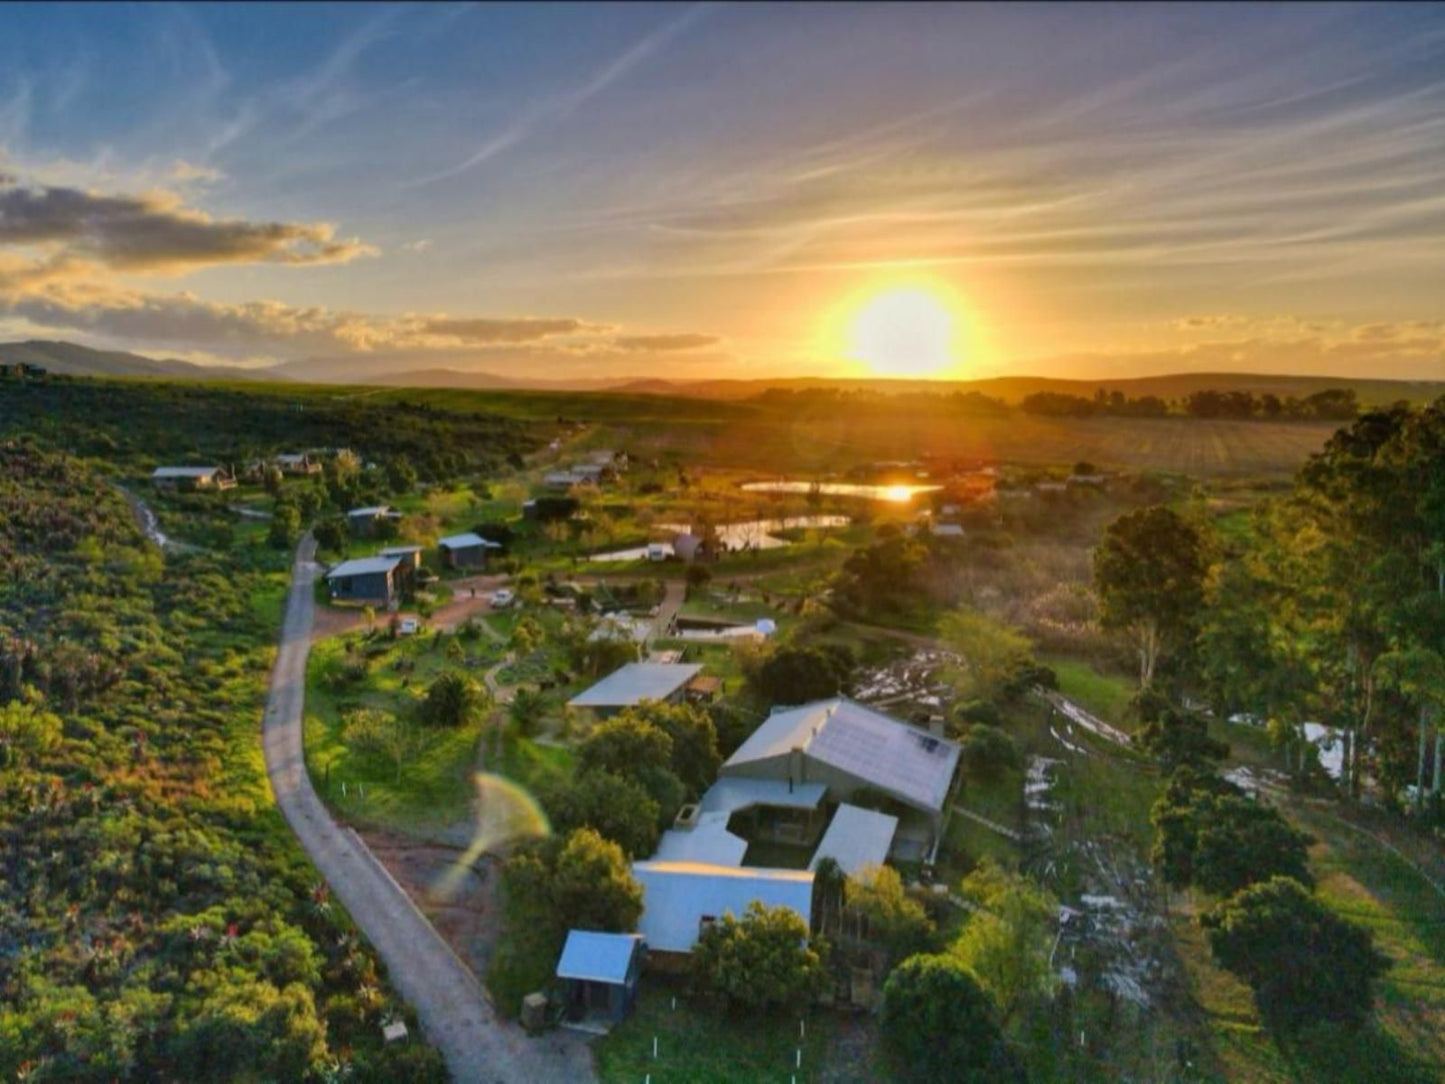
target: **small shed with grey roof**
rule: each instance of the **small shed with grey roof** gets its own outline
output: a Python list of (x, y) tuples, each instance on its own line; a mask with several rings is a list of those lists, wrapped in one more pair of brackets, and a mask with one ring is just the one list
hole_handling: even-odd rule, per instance
[(650, 957), (664, 967), (678, 965), (692, 950), (704, 928), (728, 914), (741, 918), (754, 900), (770, 907), (787, 907), (811, 927), (813, 876), (812, 871), (727, 867), (695, 862), (652, 861), (634, 862), (632, 872), (644, 891), (644, 910), (638, 927), (648, 946)]
[(564, 983), (564, 1004), (567, 1018), (575, 1024), (595, 1019), (605, 1026), (620, 1022), (627, 1014), (635, 999), (647, 945), (642, 935), (635, 933), (609, 933), (574, 929), (569, 932), (556, 969), (556, 977)]
[(846, 875), (854, 878), (864, 867), (882, 865), (889, 856), (898, 827), (897, 817), (843, 803), (838, 808), (814, 855), (809, 868), (815, 870), (824, 858), (832, 858)]
[(603, 718), (644, 701), (679, 702), (689, 681), (701, 671), (702, 666), (695, 664), (640, 662), (625, 665), (570, 700), (568, 707), (590, 709)]
[(485, 539), (473, 531), (441, 538), (438, 543), (442, 563), (449, 568), (476, 568), (485, 566), (489, 551), (502, 549), (501, 544)]
[(398, 591), (397, 570), (402, 558), (396, 556), (374, 556), (341, 562), (325, 574), (331, 598), (335, 599), (390, 604)]
[(382, 523), (401, 518), (399, 512), (395, 512), (387, 505), (354, 508), (346, 512), (346, 516), (351, 535), (358, 537), (370, 537), (376, 535)]
[(163, 466), (155, 469), (151, 476), (152, 482), (157, 488), (187, 490), (212, 489), (227, 489), (235, 486), (235, 481), (226, 474), (223, 468), (216, 466)]

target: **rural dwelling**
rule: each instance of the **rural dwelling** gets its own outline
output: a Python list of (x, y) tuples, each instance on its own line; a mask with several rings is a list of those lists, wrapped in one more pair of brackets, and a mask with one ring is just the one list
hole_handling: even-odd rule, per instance
[(234, 487), (236, 482), (220, 467), (182, 466), (156, 467), (151, 476), (153, 485), (159, 489), (165, 489), (186, 491), (207, 490), (226, 490)]
[(502, 549), (501, 544), (485, 539), (473, 532), (469, 532), (441, 538), (438, 543), (439, 551), (443, 565), (448, 568), (480, 568), (485, 566), (489, 551)]
[(355, 537), (370, 537), (378, 533), (378, 525), (386, 521), (400, 519), (401, 514), (392, 510), (386, 505), (365, 507), (349, 510), (346, 514), (350, 533)]
[(549, 489), (560, 492), (564, 492), (578, 485), (584, 484), (589, 480), (572, 471), (555, 471), (545, 474), (543, 481), (545, 486)]
[(931, 532), (935, 537), (957, 539), (965, 537), (965, 530), (960, 524), (948, 522), (934, 522), (931, 527)]
[(961, 754), (956, 743), (842, 697), (775, 711), (722, 765), (719, 778), (777, 779), (791, 784), (825, 783), (830, 800), (847, 803), (865, 795), (881, 796), (899, 820), (891, 850), (892, 856), (905, 861), (930, 858), (939, 837)]
[(698, 664), (639, 662), (625, 665), (568, 701), (568, 707), (590, 709), (601, 718), (606, 718), (645, 700), (675, 703), (681, 702), (687, 685), (703, 668)]
[(378, 554), (383, 557), (394, 557), (400, 559), (396, 571), (398, 588), (411, 588), (415, 586), (417, 573), (422, 569), (422, 546), (413, 544), (401, 544), (382, 548)]
[(556, 971), (556, 977), (564, 983), (565, 1019), (583, 1030), (605, 1033), (611, 1026), (622, 1021), (630, 1010), (636, 995), (647, 945), (640, 934), (609, 933), (575, 930), (569, 931)]
[(325, 576), (332, 599), (391, 605), (399, 589), (397, 570), (403, 559), (395, 556), (376, 556), (344, 561), (332, 568)]
[(276, 455), (274, 461), (283, 474), (294, 475), (309, 475), (322, 473), (322, 464), (305, 453), (285, 453)]
[(659, 861), (686, 862), (735, 867), (743, 865), (750, 841), (810, 846), (817, 841), (828, 819), (824, 804), (828, 789), (820, 783), (794, 785), (775, 779), (718, 779), (697, 804), (682, 807), (671, 829), (664, 832), (654, 859)]
[(814, 874), (810, 871), (729, 867), (690, 862), (653, 861), (634, 862), (632, 872), (644, 892), (644, 909), (638, 928), (648, 946), (648, 964), (667, 970), (679, 970), (686, 966), (686, 959), (703, 930), (727, 913), (740, 918), (754, 899), (769, 907), (786, 907), (796, 912), (811, 929), (812, 902)]

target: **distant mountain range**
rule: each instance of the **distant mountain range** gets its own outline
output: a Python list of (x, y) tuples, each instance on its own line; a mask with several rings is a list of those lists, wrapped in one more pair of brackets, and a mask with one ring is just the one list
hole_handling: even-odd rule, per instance
[(98, 350), (65, 341), (35, 340), (0, 344), (0, 364), (30, 363), (58, 374), (81, 376), (320, 382), (404, 387), (491, 390), (599, 391), (620, 394), (732, 400), (748, 399), (772, 388), (797, 391), (833, 389), (947, 393), (973, 391), (1013, 403), (1039, 391), (1092, 396), (1097, 389), (1122, 392), (1131, 397), (1152, 395), (1174, 400), (1203, 389), (1234, 390), (1302, 397), (1327, 388), (1352, 387), (1366, 404), (1388, 403), (1401, 399), (1419, 402), (1445, 395), (1445, 381), (1415, 381), (1240, 373), (1183, 373), (1144, 377), (1088, 380), (1017, 376), (968, 381), (890, 380), (814, 378), (675, 380), (648, 378), (550, 380), (500, 376), (496, 374), (437, 367), (376, 375), (348, 375), (340, 359), (292, 362), (267, 368), (199, 365), (177, 359), (155, 359), (128, 352)]

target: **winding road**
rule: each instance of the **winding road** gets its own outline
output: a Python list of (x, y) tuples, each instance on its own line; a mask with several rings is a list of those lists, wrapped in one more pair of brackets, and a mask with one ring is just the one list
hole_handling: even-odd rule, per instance
[(521, 1032), (500, 1023), (482, 986), (355, 833), (335, 822), (313, 789), (304, 763), (302, 725), (306, 666), (314, 617), (315, 541), (308, 533), (298, 547), (269, 694), (263, 733), (264, 758), (276, 801), (309, 857), (386, 964), (393, 984), (416, 1011), (427, 1039), (441, 1051), (454, 1079), (463, 1084), (545, 1080), (546, 1063)]

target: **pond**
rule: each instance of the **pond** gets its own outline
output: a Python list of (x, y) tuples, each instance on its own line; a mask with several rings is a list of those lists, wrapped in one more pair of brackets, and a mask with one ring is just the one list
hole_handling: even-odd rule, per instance
[[(851, 521), (850, 517), (842, 515), (807, 515), (794, 517), (753, 520), (719, 525), (715, 528), (720, 542), (729, 551), (778, 549), (792, 544), (786, 540), (775, 536), (774, 532), (803, 529), (821, 529), (847, 526)], [(647, 559), (649, 547), (645, 545), (627, 549), (591, 555), (590, 561), (631, 561)], [(672, 536), (692, 531), (692, 524), (662, 523), (655, 526), (656, 533)], [(670, 542), (661, 543), (663, 553), (668, 557), (673, 556), (673, 548)]]
[(916, 484), (874, 484), (791, 481), (747, 483), (741, 486), (744, 491), (791, 494), (808, 494), (814, 492), (824, 495), (854, 497), (896, 504), (909, 504), (917, 494), (939, 491), (944, 487), (940, 485)]

